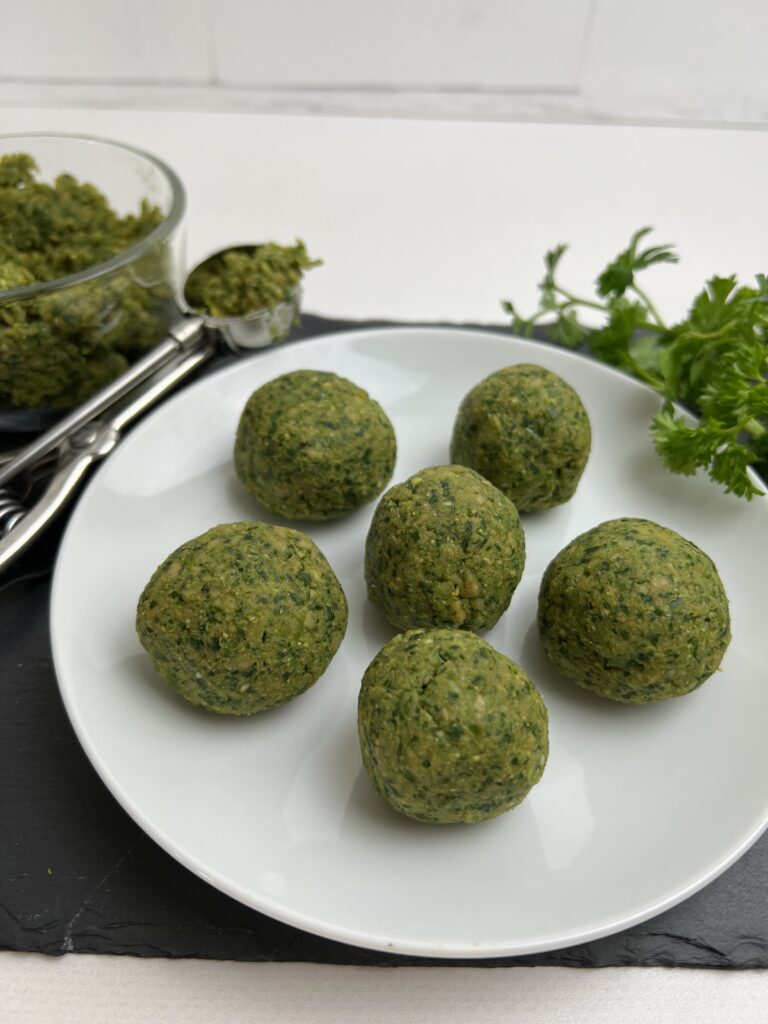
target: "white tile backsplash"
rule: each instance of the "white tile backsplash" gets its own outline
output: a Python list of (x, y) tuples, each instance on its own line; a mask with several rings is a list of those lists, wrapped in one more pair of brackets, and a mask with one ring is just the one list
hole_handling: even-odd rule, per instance
[(220, 79), (223, 83), (286, 86), (473, 89), (574, 89), (577, 84), (592, 0), (381, 0), (377, 3), (354, 0), (256, 0), (215, 0), (212, 28)]
[(0, 79), (84, 81), (101, 80), (111, 82), (208, 82), (211, 74), (207, 0), (21, 0), (2, 3), (2, 28), (0, 38)]
[(768, 124), (768, 76), (763, 53), (768, 32), (768, 0), (503, 0), (62, 0), (4, 3), (0, 41), (0, 106), (92, 106), (473, 119)]
[(639, 99), (664, 97), (672, 104), (730, 97), (734, 101), (768, 99), (768, 73), (766, 69), (766, 35), (768, 31), (768, 2), (761, 0), (646, 0), (634, 4), (626, 0), (598, 0), (586, 55), (583, 92), (602, 95), (612, 91)]

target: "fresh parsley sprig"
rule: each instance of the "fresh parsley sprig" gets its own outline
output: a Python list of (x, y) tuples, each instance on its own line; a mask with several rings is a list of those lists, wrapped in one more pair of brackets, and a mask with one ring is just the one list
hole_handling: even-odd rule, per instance
[[(691, 476), (701, 467), (728, 491), (748, 499), (762, 493), (748, 473), (748, 466), (768, 464), (768, 278), (758, 273), (755, 288), (739, 286), (735, 277), (712, 277), (695, 298), (685, 319), (668, 327), (636, 277), (640, 271), (657, 264), (678, 262), (678, 256), (669, 245), (642, 247), (651, 229), (645, 226), (633, 235), (629, 244), (596, 279), (597, 299), (579, 297), (562, 286), (557, 276), (567, 246), (561, 244), (545, 254), (545, 274), (539, 285), (540, 305), (532, 317), (522, 317), (511, 302), (503, 301), (503, 309), (511, 316), (513, 331), (530, 338), (536, 326), (546, 325), (548, 338), (570, 348), (583, 348), (595, 357), (642, 380), (665, 397), (664, 407), (653, 419), (651, 432), (656, 449), (670, 471)], [(675, 412), (674, 402), (684, 404), (700, 417), (693, 427)], [(602, 314), (600, 327), (588, 327), (578, 316), (585, 309)]]

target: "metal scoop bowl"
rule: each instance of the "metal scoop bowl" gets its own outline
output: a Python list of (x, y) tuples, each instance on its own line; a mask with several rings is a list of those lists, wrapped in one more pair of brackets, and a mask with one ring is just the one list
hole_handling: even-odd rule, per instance
[[(27, 549), (68, 502), (91, 466), (107, 456), (119, 442), (123, 430), (222, 348), (240, 356), (285, 340), (300, 310), (301, 288), (297, 284), (287, 299), (273, 307), (256, 310), (241, 317), (213, 317), (192, 310), (185, 297), (186, 288), (176, 300), (183, 315), (168, 331), (168, 337), (122, 374), (25, 447), (0, 458), (0, 574)], [(28, 507), (26, 501), (41, 473), (50, 477), (46, 489), (34, 504)], [(205, 259), (191, 273), (230, 251), (254, 251), (255, 245), (224, 248)]]
[(178, 304), (188, 316), (200, 316), (206, 329), (215, 332), (220, 340), (236, 353), (269, 346), (281, 342), (287, 336), (299, 313), (301, 294), (300, 286), (296, 286), (287, 299), (272, 308), (256, 310), (243, 316), (217, 317), (203, 314), (189, 306), (187, 284), (195, 273), (217, 263), (225, 253), (239, 252), (252, 256), (259, 247), (253, 243), (229, 247), (210, 255), (193, 269), (188, 276)]

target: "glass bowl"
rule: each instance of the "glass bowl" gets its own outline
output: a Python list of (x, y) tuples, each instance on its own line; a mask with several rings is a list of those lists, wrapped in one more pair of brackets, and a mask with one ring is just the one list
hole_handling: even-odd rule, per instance
[(95, 186), (121, 216), (139, 213), (143, 199), (160, 209), (164, 219), (138, 242), (108, 260), (56, 280), (0, 290), (0, 429), (11, 432), (41, 430), (65, 409), (76, 406), (161, 340), (171, 322), (178, 317), (177, 297), (183, 268), (183, 220), (186, 203), (183, 186), (174, 171), (156, 157), (130, 146), (99, 138), (53, 134), (0, 135), (0, 156), (19, 152), (31, 155), (39, 167), (41, 181), (51, 183), (63, 172)]

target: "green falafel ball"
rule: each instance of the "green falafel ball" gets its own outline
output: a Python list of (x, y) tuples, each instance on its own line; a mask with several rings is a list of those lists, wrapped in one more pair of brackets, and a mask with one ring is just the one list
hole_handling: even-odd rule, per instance
[(439, 824), (476, 822), (496, 816), (519, 804), (542, 776), (548, 753), (548, 715), (537, 689), (519, 666), (472, 633), (447, 629), (413, 630), (396, 636), (376, 656), (364, 674), (358, 705), (358, 728), (364, 767), (376, 791), (398, 811), (416, 820)]
[(538, 630), (549, 658), (562, 674), (596, 694), (621, 702), (644, 703), (683, 695), (699, 687), (720, 665), (731, 637), (728, 600), (714, 562), (694, 544), (673, 531), (647, 520), (626, 518), (608, 521), (575, 538), (551, 562), (542, 578), (538, 608)]
[(503, 494), (475, 472), (460, 466), (439, 466), (425, 469), (387, 491), (377, 505), (366, 540), (365, 571), (369, 599), (400, 629), (441, 626), (477, 630), (490, 629), (506, 609), (522, 575), (525, 558), (525, 541), (516, 508)]
[(346, 514), (371, 501), (383, 490), (392, 475), (396, 457), (396, 442), (393, 426), (381, 407), (366, 392), (348, 380), (326, 371), (298, 370), (280, 376), (257, 389), (249, 398), (238, 424), (234, 456), (236, 472), (243, 485), (269, 510), (290, 519), (325, 520)]
[(497, 487), (523, 512), (546, 510), (568, 501), (574, 494), (587, 462), (591, 445), (591, 426), (585, 409), (575, 390), (555, 373), (537, 365), (519, 364), (498, 371), (483, 380), (467, 394), (460, 406), (454, 425), (450, 451), (452, 462), (473, 468)]
[(136, 623), (139, 638), (158, 671), (187, 701), (221, 714), (248, 715), (282, 704), (306, 690), (323, 674), (344, 637), (348, 614), (346, 597), (330, 565), (310, 538), (292, 529), (251, 521), (220, 525), (181, 545), (156, 570), (139, 598)]

